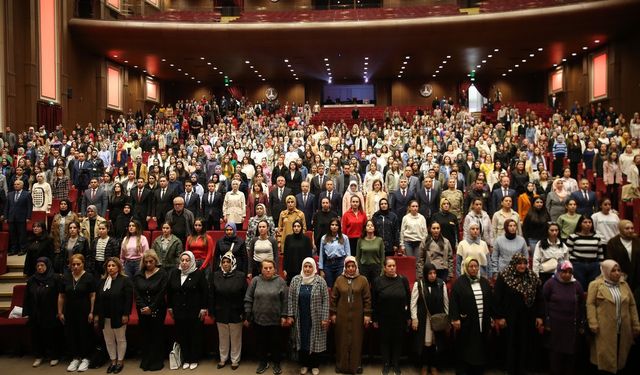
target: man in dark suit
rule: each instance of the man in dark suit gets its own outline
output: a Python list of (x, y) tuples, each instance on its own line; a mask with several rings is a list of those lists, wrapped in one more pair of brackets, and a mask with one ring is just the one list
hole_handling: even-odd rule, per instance
[(310, 193), (310, 183), (304, 180), (301, 184), (301, 193), (296, 195), (297, 208), (303, 212), (305, 216), (305, 220), (308, 230), (312, 230), (312, 217), (316, 210), (316, 200), (314, 195)]
[(580, 182), (580, 190), (575, 191), (571, 194), (571, 198), (575, 199), (577, 204), (577, 213), (589, 217), (597, 210), (597, 198), (595, 193), (589, 189), (590, 185), (589, 181), (583, 178)]
[(99, 187), (99, 183), (97, 178), (93, 177), (90, 181), (89, 187), (85, 190), (83, 194), (83, 198), (81, 204), (81, 212), (82, 216), (86, 216), (86, 210), (88, 206), (92, 205), (96, 205), (97, 214), (102, 217), (105, 217), (108, 206), (108, 194), (103, 189)]
[(202, 198), (202, 214), (207, 222), (207, 228), (215, 230), (220, 230), (220, 222), (223, 217), (222, 209), (224, 200), (224, 193), (221, 191), (216, 191), (214, 182), (208, 182), (207, 186), (207, 190)]
[(166, 213), (173, 208), (173, 199), (176, 195), (174, 191), (168, 186), (169, 182), (166, 176), (161, 176), (159, 182), (159, 188), (155, 191), (153, 196), (152, 211), (153, 212), (152, 216), (160, 227), (164, 222), (165, 217)]
[(392, 195), (392, 210), (397, 216), (400, 221), (402, 221), (402, 219), (406, 214), (408, 205), (411, 200), (415, 199), (414, 192), (409, 189), (408, 184), (408, 178), (405, 176), (401, 176), (399, 182), (399, 187)]
[(342, 195), (334, 189), (334, 184), (330, 178), (325, 184), (326, 190), (320, 193), (319, 201), (326, 197), (330, 199), (331, 205), (331, 210), (337, 213), (340, 218), (342, 215)]
[(513, 204), (512, 210), (517, 211), (517, 199), (516, 190), (509, 188), (510, 184), (510, 178), (506, 176), (502, 176), (500, 182), (500, 188), (496, 188), (491, 194), (490, 205), (488, 214), (492, 217), (495, 212), (501, 208), (501, 203), (504, 196), (511, 196)]
[(23, 190), (24, 184), (22, 180), (16, 180), (14, 183), (14, 191), (9, 192), (5, 207), (4, 216), (9, 225), (9, 255), (24, 254), (25, 252), (24, 247), (27, 243), (27, 233), (26, 224), (31, 218), (33, 205), (31, 195), (29, 191)]
[[(631, 288), (631, 290), (636, 290), (640, 281), (640, 240), (635, 232), (634, 225), (630, 220), (620, 220), (619, 225), (620, 234), (610, 239), (607, 245), (605, 256), (606, 259), (614, 259), (619, 265), (622, 273), (626, 275), (626, 280)], [(627, 246), (631, 247), (629, 250)]]
[(291, 190), (285, 186), (285, 178), (282, 176), (278, 176), (276, 180), (276, 186), (271, 191), (269, 195), (270, 211), (275, 223), (278, 220), (274, 218), (279, 218), (281, 211), (283, 211), (286, 207), (285, 201), (287, 196), (291, 194)]
[[(320, 193), (324, 192), (326, 189), (325, 183), (330, 179), (325, 175), (324, 165), (320, 164), (317, 167), (317, 175), (312, 178), (310, 186), (310, 191), (319, 201), (320, 197)], [(315, 203), (318, 205), (318, 202)]]
[(184, 184), (184, 188), (185, 192), (179, 196), (184, 197), (185, 203), (185, 208), (192, 212), (197, 218), (201, 211), (201, 207), (200, 196), (195, 192), (193, 188), (193, 184), (190, 180), (186, 180)]
[(78, 153), (78, 158), (72, 166), (71, 171), (71, 178), (73, 186), (81, 193), (88, 187), (90, 181), (91, 171), (91, 164), (85, 160), (85, 156), (84, 153)]
[(419, 204), (419, 211), (425, 218), (429, 222), (430, 217), (434, 214), (439, 211), (440, 190), (433, 188), (433, 181), (431, 177), (425, 177), (423, 183), (423, 187), (418, 190), (416, 196), (417, 200)]
[[(145, 181), (141, 178), (137, 178), (137, 187), (130, 192), (130, 203), (131, 205), (133, 218), (137, 220), (142, 224), (144, 229), (146, 230), (148, 226), (148, 222), (151, 218), (152, 214), (153, 192), (145, 186)], [(161, 224), (158, 223), (159, 228)]]

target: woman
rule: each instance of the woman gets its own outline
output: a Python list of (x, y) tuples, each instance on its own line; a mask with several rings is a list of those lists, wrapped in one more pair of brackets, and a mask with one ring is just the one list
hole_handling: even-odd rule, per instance
[(457, 370), (461, 373), (474, 374), (482, 374), (490, 353), (489, 339), (494, 311), (493, 293), (488, 281), (478, 273), (480, 266), (476, 258), (466, 257), (463, 264), (464, 276), (457, 279), (452, 289), (449, 308), (449, 312), (452, 325), (457, 334), (456, 346), (461, 349), (457, 351), (458, 366)]
[(300, 210), (296, 208), (297, 202), (295, 196), (291, 195), (288, 195), (285, 200), (286, 208), (285, 210), (281, 211), (280, 215), (278, 219), (278, 232), (280, 236), (280, 243), (282, 243), (287, 236), (292, 233), (292, 225), (296, 220), (300, 220), (303, 224), (303, 231), (306, 232), (306, 223), (305, 214)]
[(533, 202), (533, 207), (528, 212), (523, 220), (523, 235), (529, 246), (530, 254), (532, 254), (537, 243), (546, 236), (545, 229), (551, 220), (550, 216), (545, 207), (543, 199), (540, 197), (536, 197)]
[(476, 223), (480, 229), (480, 238), (487, 243), (488, 246), (493, 247), (493, 236), (491, 223), (491, 219), (486, 211), (483, 210), (483, 198), (474, 198), (471, 202), (470, 208), (468, 213), (465, 217), (463, 225), (463, 237), (469, 239), (469, 228), (472, 223)]
[(441, 279), (437, 277), (437, 271), (434, 265), (430, 263), (426, 263), (423, 268), (422, 273), (423, 277), (415, 282), (411, 295), (411, 324), (412, 330), (416, 332), (415, 339), (416, 339), (415, 346), (416, 352), (420, 358), (421, 374), (427, 374), (438, 375), (441, 363), (439, 356), (443, 349), (444, 341), (444, 333), (436, 332), (432, 329), (431, 322), (431, 316), (435, 314), (449, 314), (449, 306), (448, 293), (445, 282)]
[(248, 226), (246, 234), (246, 242), (250, 243), (254, 236), (257, 230), (257, 226), (259, 222), (264, 220), (267, 221), (269, 229), (269, 236), (275, 237), (276, 231), (276, 227), (272, 217), (267, 215), (267, 205), (260, 203), (255, 206), (255, 216), (251, 217), (249, 220)]
[(546, 206), (549, 212), (552, 221), (557, 222), (559, 216), (565, 213), (565, 202), (569, 195), (569, 194), (564, 188), (564, 181), (558, 177), (553, 183), (551, 192), (547, 196), (546, 202)]
[(579, 187), (576, 179), (572, 177), (570, 168), (564, 168), (563, 171), (563, 176), (562, 178), (564, 182), (564, 187), (566, 191), (570, 194), (574, 192), (579, 190)]
[[(36, 273), (36, 264), (38, 259), (45, 257), (51, 260), (54, 258), (54, 250), (53, 241), (46, 231), (44, 222), (33, 222), (32, 229), (33, 233), (25, 249), (26, 254), (23, 272), (25, 275), (29, 277)], [(50, 267), (52, 272), (54, 268)]]
[[(248, 214), (250, 218), (257, 215), (257, 206), (261, 205), (266, 208), (269, 205), (268, 194), (263, 191), (263, 184), (261, 183), (252, 185), (248, 200)], [(264, 215), (265, 213), (261, 214)]]
[(604, 259), (604, 255), (606, 247), (600, 236), (596, 234), (593, 228), (593, 223), (591, 218), (584, 216), (580, 216), (574, 233), (569, 236), (566, 241), (570, 260), (574, 267), (574, 275), (580, 283), (584, 290), (588, 289), (589, 283), (595, 279), (600, 273), (600, 262)]
[[(354, 196), (358, 197), (360, 200), (360, 202), (364, 201), (364, 196), (362, 192), (358, 188), (358, 182), (350, 179), (348, 187), (344, 194), (342, 201), (342, 212), (345, 213), (351, 209), (351, 201)], [(358, 175), (354, 173), (357, 179)]]
[(600, 235), (604, 242), (608, 243), (610, 239), (620, 234), (619, 227), (620, 220), (616, 212), (612, 210), (612, 201), (608, 198), (604, 198), (600, 203), (600, 211), (591, 215), (591, 219), (593, 220), (594, 228), (595, 232)]
[(326, 282), (317, 273), (315, 260), (310, 257), (303, 260), (301, 273), (292, 279), (288, 297), (288, 325), (292, 327), (291, 332), (293, 348), (298, 351), (298, 360), (301, 367), (300, 374), (306, 374), (309, 368), (313, 375), (319, 375), (319, 353), (326, 351), (327, 332), (329, 325), (329, 297)]
[(248, 256), (252, 261), (251, 265), (252, 277), (257, 277), (260, 273), (260, 266), (264, 260), (270, 260), (277, 264), (278, 256), (278, 244), (274, 237), (269, 235), (269, 223), (265, 220), (259, 222), (256, 231), (256, 233), (248, 247)]
[(521, 222), (523, 222), (527, 214), (537, 198), (540, 196), (535, 192), (536, 187), (533, 182), (526, 182), (526, 188), (524, 192), (518, 196), (518, 200), (517, 204), (518, 212)]
[(65, 327), (66, 344), (68, 345), (72, 360), (67, 368), (68, 372), (79, 371), (86, 371), (90, 365), (88, 357), (93, 346), (93, 334), (92, 329), (96, 282), (94, 277), (84, 269), (84, 256), (80, 254), (73, 254), (70, 258), (70, 272), (65, 273), (58, 297), (57, 310), (57, 317)]
[(33, 206), (32, 211), (40, 211), (49, 212), (51, 207), (53, 195), (52, 194), (52, 190), (50, 185), (45, 179), (45, 175), (42, 171), (36, 175), (36, 181), (31, 187), (32, 198)]
[(332, 287), (335, 280), (343, 271), (343, 263), (345, 258), (351, 254), (350, 242), (347, 236), (342, 233), (339, 219), (335, 218), (330, 221), (329, 232), (321, 238), (319, 253), (319, 267), (320, 275), (325, 278), (328, 286)]
[(89, 245), (89, 241), (84, 237), (80, 235), (80, 224), (74, 221), (68, 224), (68, 233), (58, 252), (54, 253), (54, 269), (57, 273), (61, 274), (69, 270), (69, 261), (74, 254), (79, 254), (83, 255), (83, 272), (85, 268), (85, 260), (89, 255), (90, 248)]
[(549, 351), (549, 369), (551, 375), (575, 374), (576, 360), (575, 356), (578, 350), (580, 333), (584, 331), (584, 293), (580, 285), (573, 276), (573, 266), (569, 260), (560, 260), (555, 272), (551, 278), (543, 284), (543, 296), (545, 311), (545, 328), (547, 332), (546, 346)]
[(50, 358), (50, 365), (55, 366), (59, 363), (60, 349), (59, 340), (62, 336), (62, 327), (56, 318), (58, 297), (61, 281), (54, 271), (52, 261), (47, 257), (40, 257), (35, 260), (35, 272), (27, 281), (22, 316), (28, 318), (28, 324), (31, 334), (31, 341), (35, 358), (32, 367), (39, 367), (44, 358)]
[(78, 221), (78, 215), (72, 211), (72, 206), (71, 202), (67, 199), (60, 200), (60, 211), (54, 217), (51, 226), (51, 232), (53, 243), (54, 249), (59, 250), (62, 242), (66, 240), (67, 231), (67, 227), (69, 223)]
[(63, 200), (67, 200), (69, 196), (69, 192), (71, 185), (70, 178), (67, 176), (65, 174), (64, 168), (60, 167), (55, 167), (55, 175), (52, 180), (51, 186), (52, 190), (52, 198)]
[(223, 204), (223, 213), (225, 222), (231, 222), (235, 223), (238, 230), (242, 230), (243, 223), (246, 216), (246, 206), (245, 195), (239, 191), (240, 181), (234, 179), (231, 183), (231, 190), (225, 194)]
[(115, 183), (112, 192), (109, 197), (108, 210), (109, 208), (109, 219), (113, 223), (117, 222), (120, 215), (122, 214), (125, 204), (129, 203), (130, 197), (124, 193), (122, 184), (118, 183)]
[(167, 275), (174, 269), (179, 266), (179, 255), (183, 248), (182, 243), (178, 237), (172, 234), (170, 223), (166, 222), (162, 224), (162, 234), (154, 240), (152, 247), (158, 258), (157, 266), (161, 266), (166, 271)]
[(581, 216), (577, 212), (577, 202), (573, 197), (565, 201), (565, 206), (566, 212), (558, 217), (557, 222), (561, 229), (561, 237), (563, 241), (566, 241), (569, 236), (576, 231), (577, 223)]
[(420, 254), (417, 260), (416, 267), (416, 274), (418, 279), (423, 278), (422, 271), (425, 264), (433, 264), (437, 270), (437, 277), (442, 280), (448, 281), (454, 275), (453, 270), (453, 253), (452, 246), (448, 239), (443, 236), (441, 232), (441, 225), (437, 222), (432, 222), (429, 228), (430, 233), (425, 242), (420, 245)]
[(589, 328), (595, 337), (591, 342), (591, 363), (597, 366), (599, 371), (615, 374), (625, 367), (630, 349), (634, 342), (634, 338), (640, 335), (640, 323), (633, 293), (630, 289), (628, 284), (622, 277), (620, 266), (614, 260), (605, 260), (600, 266), (602, 275), (589, 284), (586, 304), (587, 308), (587, 317)]
[(198, 218), (194, 220), (193, 233), (186, 238), (185, 245), (185, 249), (192, 252), (195, 257), (196, 265), (199, 270), (203, 271), (208, 279), (211, 269), (208, 267), (211, 262), (213, 257), (215, 243), (211, 236), (206, 232), (204, 219)]
[(216, 323), (219, 339), (220, 360), (217, 366), (218, 370), (225, 367), (228, 360), (231, 359), (231, 369), (236, 370), (239, 366), (242, 347), (242, 323), (244, 319), (244, 299), (247, 288), (246, 276), (244, 272), (237, 270), (235, 257), (230, 253), (223, 255), (220, 264), (220, 269), (215, 272), (209, 282), (209, 312)]
[(344, 212), (342, 218), (342, 231), (349, 239), (350, 249), (356, 250), (357, 242), (361, 235), (365, 224), (367, 220), (367, 216), (363, 209), (361, 199), (354, 195), (351, 199), (351, 204), (350, 209)]
[(356, 258), (363, 276), (364, 276), (372, 283), (381, 274), (382, 266), (385, 256), (385, 250), (383, 240), (378, 236), (376, 227), (374, 221), (370, 219), (366, 221), (364, 230), (361, 238), (357, 241)]
[(525, 239), (517, 234), (517, 225), (515, 221), (511, 219), (507, 219), (504, 224), (504, 234), (495, 240), (494, 247), (491, 257), (491, 261), (490, 272), (494, 278), (510, 264), (510, 261), (514, 255), (519, 253), (525, 257), (528, 257), (528, 248)]
[(295, 161), (290, 161), (288, 170), (284, 173), (285, 183), (287, 188), (291, 189), (292, 195), (294, 196), (301, 192), (301, 188), (302, 176)]
[(194, 369), (198, 367), (203, 345), (203, 338), (204, 320), (207, 313), (207, 303), (208, 287), (204, 272), (197, 269), (195, 257), (191, 251), (183, 251), (180, 256), (180, 265), (178, 269), (174, 269), (169, 277), (167, 288), (167, 300), (168, 312), (175, 322), (176, 341), (180, 344), (183, 362), (183, 369)]
[(567, 154), (568, 149), (564, 136), (561, 134), (556, 137), (555, 143), (554, 141), (552, 148), (553, 160), (553, 175), (558, 176), (560, 175), (564, 164), (564, 160)]
[(331, 304), (330, 309), (332, 322), (335, 326), (336, 354), (336, 368), (337, 372), (348, 374), (354, 374), (361, 371), (362, 343), (364, 335), (364, 330), (371, 322), (371, 297), (369, 283), (365, 276), (359, 275), (357, 262), (354, 256), (347, 256), (344, 261), (343, 267), (344, 271), (337, 279), (331, 291)]
[(167, 287), (168, 275), (164, 268), (160, 267), (160, 259), (154, 250), (148, 250), (143, 253), (141, 270), (135, 275), (133, 280), (135, 293), (135, 299), (141, 333), (145, 339), (141, 349), (141, 359), (140, 368), (146, 371), (158, 371), (164, 367), (165, 350), (164, 339), (164, 324), (167, 307), (165, 298)]
[(293, 232), (284, 239), (283, 252), (283, 273), (288, 286), (295, 275), (300, 274), (302, 261), (307, 258), (312, 256), (312, 243), (310, 238), (302, 232), (303, 225), (300, 220), (295, 220), (292, 225)]
[(421, 244), (428, 236), (426, 218), (418, 212), (419, 208), (418, 202), (414, 200), (410, 201), (407, 214), (403, 217), (400, 229), (400, 252), (403, 254), (416, 257), (419, 252), (419, 248)]
[(507, 371), (512, 374), (524, 374), (528, 366), (534, 338), (534, 327), (540, 330), (543, 329), (543, 310), (540, 280), (535, 273), (528, 269), (528, 256), (521, 254), (514, 254), (507, 268), (500, 272), (494, 287), (497, 323), (500, 328), (506, 328), (507, 354), (506, 352)]
[(380, 210), (374, 213), (372, 217), (377, 233), (382, 239), (384, 247), (385, 256), (393, 256), (399, 248), (399, 244), (400, 222), (395, 212), (391, 211), (388, 199), (383, 197), (379, 202)]
[(105, 273), (98, 285), (96, 295), (94, 313), (94, 322), (95, 326), (101, 328), (111, 363), (107, 371), (109, 373), (120, 373), (124, 367), (123, 362), (127, 347), (126, 334), (126, 329), (132, 307), (133, 291), (133, 285), (130, 278), (125, 275), (122, 264), (119, 258), (112, 257), (107, 259), (104, 265)]
[(451, 210), (451, 203), (448, 198), (440, 198), (440, 210), (431, 216), (430, 223), (439, 223), (442, 236), (448, 240), (452, 248), (456, 248), (459, 234), (459, 221), (456, 215)]
[(118, 215), (117, 220), (110, 220), (114, 224), (111, 226), (112, 230), (113, 237), (119, 241), (122, 241), (126, 236), (128, 232), (129, 223), (133, 220), (133, 214), (131, 210), (131, 204), (127, 202), (122, 205), (122, 211)]
[(410, 306), (411, 294), (407, 278), (397, 274), (395, 260), (389, 257), (384, 260), (384, 273), (374, 281), (372, 290), (373, 324), (375, 329), (380, 329), (380, 347), (384, 364), (382, 374), (387, 375), (391, 369), (397, 374), (401, 373), (399, 365), (399, 358), (402, 351), (402, 344), (404, 340), (404, 334), (411, 317), (410, 312)]
[[(120, 253), (120, 248), (119, 241), (114, 238), (109, 236), (109, 232), (110, 222), (104, 222), (98, 223), (98, 236), (94, 242), (93, 240), (89, 248), (91, 248), (89, 258), (93, 261), (91, 262), (87, 261), (87, 269), (97, 278), (104, 274), (104, 264), (106, 260), (112, 257), (118, 257)], [(94, 264), (91, 269), (89, 269), (90, 262)]]
[(374, 180), (372, 184), (372, 190), (368, 192), (365, 201), (365, 212), (367, 217), (371, 217), (375, 212), (379, 210), (379, 203), (381, 199), (387, 199), (387, 192), (382, 190), (382, 182), (379, 180)]
[(485, 241), (481, 239), (480, 224), (473, 222), (469, 224), (467, 237), (458, 243), (456, 254), (457, 254), (457, 267), (456, 272), (458, 277), (465, 272), (464, 267), (462, 267), (463, 260), (470, 257), (474, 259), (478, 262), (482, 274), (487, 275), (490, 253), (488, 245)]
[(568, 260), (569, 256), (567, 247), (559, 238), (560, 228), (557, 223), (551, 223), (546, 226), (547, 232), (545, 238), (542, 238), (536, 243), (533, 254), (533, 272), (537, 274), (543, 284), (552, 277), (559, 263), (563, 260)]
[(619, 194), (618, 189), (622, 184), (622, 170), (619, 163), (618, 158), (618, 154), (615, 152), (611, 152), (608, 157), (608, 158), (603, 164), (603, 181), (606, 187), (606, 193), (608, 197), (612, 200), (613, 207), (618, 207), (618, 198)]
[(281, 374), (280, 362), (284, 351), (282, 347), (282, 338), (283, 332), (281, 328), (287, 324), (287, 298), (285, 281), (277, 275), (275, 262), (266, 259), (262, 264), (260, 276), (253, 278), (245, 294), (244, 303), (245, 318), (244, 324), (246, 328), (252, 323), (256, 337), (260, 337), (262, 341), (257, 346), (257, 354), (259, 362), (256, 373), (261, 374), (269, 368), (269, 359), (271, 359), (274, 374)]
[(127, 234), (121, 244), (120, 258), (124, 266), (125, 272), (129, 277), (133, 277), (138, 271), (140, 267), (140, 261), (145, 250), (149, 250), (149, 246), (147, 238), (142, 233), (141, 223), (136, 220), (132, 220), (129, 224)]

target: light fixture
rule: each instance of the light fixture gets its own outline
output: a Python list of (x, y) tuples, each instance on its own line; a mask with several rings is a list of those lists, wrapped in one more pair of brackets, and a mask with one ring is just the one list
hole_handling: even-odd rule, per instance
[(176, 69), (180, 72), (183, 70), (180, 68)]
[(294, 78), (297, 74), (295, 73), (293, 73)]
[(502, 73), (503, 78), (505, 75), (506, 77), (506, 73)]
[(257, 70), (253, 70), (255, 71), (253, 72), (257, 74), (259, 72)]
[(437, 70), (436, 69), (435, 73), (439, 73), (441, 71)]
[(480, 68), (481, 68), (481, 65), (478, 65), (475, 67)]
[(490, 54), (486, 57), (491, 58), (494, 56), (491, 54)]
[(543, 51), (543, 48), (541, 47), (536, 50), (540, 51)]
[(138, 66), (136, 65), (134, 65), (134, 68), (138, 68)]
[(601, 40), (597, 39), (593, 41), (597, 44), (601, 43), (600, 42), (600, 41)]
[(208, 66), (212, 65), (211, 62), (207, 62), (207, 65), (210, 65)]
[(447, 60), (443, 60), (442, 63), (445, 64), (447, 63)]
[(485, 60), (480, 61), (484, 64), (485, 62), (486, 64), (486, 60)]
[(533, 57), (536, 55), (532, 53), (528, 56)]
[(407, 61), (404, 61), (403, 64), (406, 65), (407, 63)]
[(200, 60), (204, 60), (205, 58), (204, 57), (200, 57)]
[(401, 78), (401, 75), (396, 76), (399, 78)]
[(192, 76), (191, 79), (194, 80), (195, 80), (195, 77)]
[(562, 62), (566, 62), (567, 60), (568, 59), (564, 58), (563, 57)]
[(252, 65), (250, 65), (250, 69), (254, 69), (254, 66)]
[(520, 60), (524, 63), (526, 63), (527, 60), (525, 59)]
[(330, 64), (328, 63), (326, 63), (325, 66), (330, 66)]
[(473, 68), (471, 72), (474, 73), (477, 71), (474, 69)]
[(328, 58), (324, 58), (324, 61), (328, 61), (329, 59)]
[(290, 69), (290, 72), (294, 72), (294, 69)]
[(407, 67), (403, 66), (402, 65), (401, 70), (403, 70)]
[(365, 72), (367, 69), (368, 71), (368, 67), (364, 67)]
[(582, 47), (583, 50), (587, 50), (589, 48), (585, 46)]
[(333, 74), (330, 72), (327, 74), (330, 76)]
[(218, 69), (215, 65), (213, 68), (213, 70), (217, 70)]
[(494, 52), (499, 52), (499, 50), (500, 49), (496, 48), (495, 47)]
[(187, 76), (190, 74), (186, 72), (185, 71), (184, 75)]
[(113, 55), (114, 58), (118, 58), (118, 55)]
[(146, 73), (148, 71), (144, 70), (143, 69), (143, 73)]
[(288, 59), (284, 59), (284, 62), (287, 63), (290, 61)]
[(245, 60), (245, 64), (250, 64), (250, 61), (249, 60)]
[(221, 71), (218, 73), (221, 75), (223, 75), (223, 72)]
[(553, 64), (553, 67), (557, 67), (558, 64)]
[(519, 67), (519, 64), (515, 64), (514, 67), (517, 68)]
[(368, 65), (368, 62), (365, 62), (364, 65)]
[(508, 69), (508, 72), (512, 72), (513, 70), (512, 69)]
[(444, 67), (441, 65), (437, 68), (442, 69)]
[(164, 58), (161, 59), (162, 62), (166, 62), (166, 59)]
[(266, 81), (266, 79), (264, 78), (262, 78), (262, 81)]
[(574, 52), (570, 55), (575, 56), (578, 54)]
[(435, 78), (436, 76), (436, 74), (434, 74), (431, 76)]
[(196, 82), (199, 84), (202, 82), (199, 80)]
[(409, 56), (405, 56), (405, 59), (408, 60), (412, 57)]
[(288, 65), (286, 66), (290, 68), (292, 66), (290, 64), (286, 64)]
[(368, 57), (363, 58), (366, 60), (367, 60), (370, 58)]
[(257, 75), (259, 76), (257, 77), (262, 78), (262, 75), (260, 74)]
[(172, 63), (170, 63), (170, 67), (173, 67), (175, 65)]
[(124, 63), (128, 63), (128, 60), (124, 60)]
[(447, 55), (446, 58), (449, 59), (451, 58), (451, 55)]

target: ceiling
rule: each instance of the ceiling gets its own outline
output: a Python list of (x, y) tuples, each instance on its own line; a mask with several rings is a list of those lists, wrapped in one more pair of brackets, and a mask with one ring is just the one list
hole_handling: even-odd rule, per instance
[(388, 79), (444, 79), (464, 79), (474, 68), (477, 78), (487, 78), (519, 76), (547, 70), (567, 59), (577, 58), (599, 48), (608, 41), (637, 33), (637, 16), (640, 12), (640, 0), (610, 0), (547, 8), (490, 14), (398, 20), (352, 21), (324, 23), (234, 24), (206, 24), (72, 19), (69, 23), (73, 39), (85, 48), (118, 63), (167, 81), (191, 81), (217, 85), (223, 83), (225, 75), (235, 84), (282, 81), (325, 80), (332, 76), (334, 82)]

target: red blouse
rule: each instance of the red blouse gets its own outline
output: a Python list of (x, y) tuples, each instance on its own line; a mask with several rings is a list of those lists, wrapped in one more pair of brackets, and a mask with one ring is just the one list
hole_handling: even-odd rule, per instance
[(186, 245), (186, 250), (190, 251), (193, 253), (196, 260), (204, 260), (200, 268), (202, 270), (206, 269), (206, 268), (211, 261), (213, 257), (214, 248), (215, 244), (211, 236), (207, 235), (206, 234), (207, 240), (206, 246), (203, 238), (194, 235), (187, 238)]
[(346, 235), (350, 238), (357, 238), (361, 236), (364, 226), (367, 220), (366, 215), (364, 211), (360, 211), (356, 214), (351, 208), (343, 214), (342, 221), (342, 233)]

